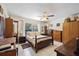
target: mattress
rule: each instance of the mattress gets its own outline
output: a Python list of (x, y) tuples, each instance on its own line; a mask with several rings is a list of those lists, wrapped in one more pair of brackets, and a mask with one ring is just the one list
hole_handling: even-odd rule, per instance
[[(41, 35), (37, 35), (37, 43), (41, 42), (42, 41), (52, 39), (52, 37), (50, 36)], [(35, 46), (35, 36), (34, 35), (32, 36), (27, 35), (26, 37), (29, 42), (31, 42), (32, 45)]]

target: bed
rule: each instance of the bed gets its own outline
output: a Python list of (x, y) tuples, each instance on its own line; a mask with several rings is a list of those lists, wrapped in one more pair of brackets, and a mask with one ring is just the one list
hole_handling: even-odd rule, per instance
[(45, 47), (46, 47), (52, 43), (53, 46), (53, 41), (52, 36), (44, 35), (39, 34), (41, 33), (35, 32), (27, 32), (26, 37), (27, 40), (34, 49), (37, 54), (37, 51)]

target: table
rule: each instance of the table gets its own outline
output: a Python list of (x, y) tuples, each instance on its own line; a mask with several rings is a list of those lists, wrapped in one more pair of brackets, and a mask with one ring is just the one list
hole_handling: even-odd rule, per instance
[(74, 50), (72, 49), (66, 49), (64, 46), (64, 45), (61, 46), (55, 49), (55, 52), (57, 52), (57, 56), (77, 56), (74, 52)]

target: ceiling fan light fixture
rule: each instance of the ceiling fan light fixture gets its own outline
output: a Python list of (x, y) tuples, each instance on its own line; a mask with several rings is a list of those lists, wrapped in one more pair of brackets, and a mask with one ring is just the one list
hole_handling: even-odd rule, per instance
[(49, 21), (49, 17), (53, 17), (54, 15), (53, 14), (49, 15), (48, 14), (47, 12), (43, 12), (43, 15), (41, 17), (41, 21), (48, 22)]
[(48, 18), (42, 18), (42, 22), (43, 21), (47, 22), (48, 20)]

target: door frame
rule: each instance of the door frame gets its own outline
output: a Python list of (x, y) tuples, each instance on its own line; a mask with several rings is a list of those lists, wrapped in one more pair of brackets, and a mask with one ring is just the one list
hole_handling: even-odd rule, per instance
[(19, 25), (19, 21), (14, 20), (13, 23), (17, 23), (17, 33), (16, 38), (18, 41), (19, 44), (19, 38), (18, 33), (19, 35), (18, 31)]

